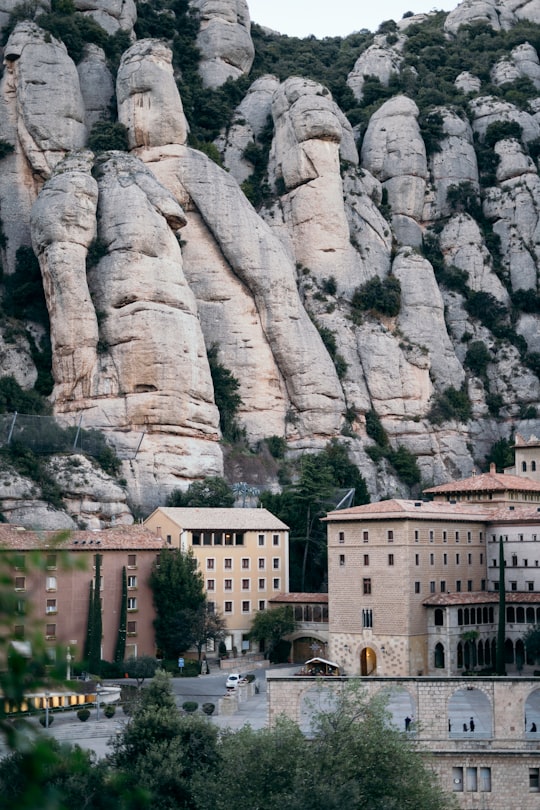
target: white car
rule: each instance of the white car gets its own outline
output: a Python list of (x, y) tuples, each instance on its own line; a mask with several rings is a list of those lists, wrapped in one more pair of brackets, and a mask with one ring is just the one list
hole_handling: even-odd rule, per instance
[(242, 679), (242, 676), (238, 673), (230, 673), (226, 681), (226, 688), (230, 689), (231, 688), (236, 688)]

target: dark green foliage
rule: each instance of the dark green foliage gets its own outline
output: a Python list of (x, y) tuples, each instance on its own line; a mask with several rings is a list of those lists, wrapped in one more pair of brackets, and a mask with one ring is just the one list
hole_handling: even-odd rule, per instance
[(59, 509), (63, 509), (63, 492), (61, 488), (50, 476), (42, 459), (27, 447), (17, 441), (13, 441), (8, 445), (4, 445), (0, 450), (0, 456), (4, 458), (6, 462), (17, 470), (21, 475), (29, 478), (38, 484), (42, 499), (51, 505)]
[(82, 722), (86, 722), (89, 718), (91, 713), (89, 709), (87, 708), (83, 708), (77, 711), (77, 715), (78, 719)]
[(210, 716), (214, 713), (215, 709), (215, 704), (210, 702), (206, 702), (202, 704), (202, 711), (208, 716)]
[(516, 121), (504, 121), (502, 120), (491, 123), (487, 128), (484, 138), (484, 144), (489, 147), (493, 147), (499, 140), (514, 138), (518, 140), (521, 140), (523, 132), (522, 126)]
[(468, 347), (465, 358), (465, 365), (477, 376), (485, 380), (488, 365), (491, 361), (491, 356), (485, 344), (481, 341), (473, 341)]
[(11, 413), (16, 412), (24, 414), (31, 414), (42, 415), (49, 414), (51, 409), (50, 404), (39, 394), (35, 391), (24, 391), (17, 382), (14, 377), (10, 376), (0, 377), (0, 413)]
[(337, 292), (337, 284), (336, 280), (334, 276), (330, 276), (330, 277), (323, 279), (322, 289), (324, 293), (334, 296)]
[(190, 145), (195, 149), (202, 152), (221, 168), (223, 168), (223, 164), (220, 152), (214, 143), (199, 140), (195, 138), (190, 138)]
[(195, 613), (204, 603), (203, 578), (192, 552), (184, 553), (178, 549), (164, 548), (159, 555), (159, 561), (154, 564), (149, 583), (153, 593), (153, 599), (156, 615), (154, 623), (156, 643), (166, 659), (174, 659), (193, 644), (195, 632), (193, 626)]
[[(97, 121), (93, 126), (88, 137), (88, 148), (97, 153), (111, 150), (128, 151), (128, 141), (127, 130), (125, 126), (119, 122), (103, 121)], [(92, 254), (96, 254), (96, 249), (94, 249)], [(104, 253), (97, 251), (101, 253), (100, 258)], [(94, 259), (95, 255), (91, 258)]]
[(435, 396), (434, 401), (428, 414), (428, 419), (434, 424), (439, 424), (451, 420), (455, 420), (461, 422), (467, 422), (471, 417), (472, 413), (470, 401), (465, 386), (460, 389), (450, 387)]
[(462, 212), (470, 214), (473, 218), (478, 219), (482, 217), (482, 212), (477, 188), (469, 181), (465, 181), (457, 185), (451, 185), (447, 191), (447, 201), (453, 212)]
[(225, 508), (234, 506), (235, 496), (233, 491), (226, 481), (222, 478), (218, 476), (209, 476), (199, 482), (193, 482), (185, 492), (178, 490), (173, 491), (167, 499), (166, 505), (172, 507), (186, 507)]
[(540, 295), (535, 288), (525, 290), (521, 289), (514, 291), (511, 296), (513, 305), (518, 311), (530, 313), (536, 313), (540, 312)]
[(127, 578), (126, 567), (123, 565), (122, 572), (122, 589), (120, 610), (119, 619), (119, 625), (114, 657), (114, 661), (117, 663), (123, 662), (125, 654), (126, 645), (127, 623)]
[(491, 415), (496, 417), (499, 416), (499, 411), (504, 405), (504, 400), (501, 394), (488, 392), (486, 395), (486, 404)]
[(535, 663), (540, 659), (540, 626), (535, 625), (527, 629), (522, 638), (526, 648), (527, 656), (532, 658)]
[(528, 352), (523, 356), (523, 361), (527, 367), (533, 371), (540, 380), (540, 352)]
[(95, 565), (94, 588), (92, 604), (91, 632), (89, 642), (88, 661), (90, 672), (95, 675), (100, 675), (101, 665), (102, 621), (101, 590), (101, 571), (102, 555), (96, 554), (94, 557)]
[(151, 656), (144, 656), (131, 657), (124, 662), (123, 667), (128, 676), (135, 679), (137, 683), (137, 688), (140, 688), (146, 679), (153, 678), (160, 666), (160, 662), (155, 658)]
[(485, 467), (488, 468), (491, 463), (495, 463), (497, 472), (502, 473), (506, 467), (511, 467), (514, 463), (514, 455), (513, 442), (506, 439), (500, 439), (492, 445), (492, 446), (484, 461)]
[(267, 444), (269, 451), (273, 458), (280, 459), (284, 458), (287, 449), (287, 445), (286, 441), (283, 437), (274, 435), (269, 437), (265, 439), (265, 443)]
[(482, 291), (475, 292), (471, 291), (465, 303), (465, 308), (470, 316), (477, 319), (495, 334), (500, 327), (508, 320), (508, 312), (505, 306), (489, 293)]
[(218, 359), (219, 350), (217, 344), (213, 344), (207, 351), (208, 360), (214, 388), (214, 399), (220, 415), (220, 425), (224, 440), (235, 441), (242, 437), (243, 433), (236, 420), (237, 413), (243, 401), (237, 392), (240, 386), (238, 381), (231, 371), (221, 364)]
[(106, 31), (96, 22), (91, 18), (79, 13), (52, 12), (40, 15), (37, 20), (39, 26), (64, 43), (70, 56), (76, 64), (82, 59), (85, 43), (93, 43), (105, 49), (108, 38)]
[(182, 705), (182, 709), (189, 714), (196, 712), (198, 708), (198, 703), (195, 701), (185, 701)]
[(49, 328), (49, 322), (42, 281), (41, 273), (38, 261), (31, 247), (21, 246), (16, 253), (16, 264), (14, 273), (5, 277), (5, 296), (3, 304), (4, 310), (7, 315), (23, 320), (35, 321)]
[(312, 318), (313, 322), (317, 329), (324, 345), (333, 362), (339, 379), (343, 379), (347, 371), (348, 365), (342, 355), (338, 352), (335, 334), (333, 331), (322, 325)]
[(373, 409), (372, 411), (367, 412), (365, 417), (366, 423), (366, 431), (368, 436), (378, 445), (382, 448), (388, 446), (388, 437), (377, 414)]
[(420, 482), (421, 476), (416, 457), (412, 452), (402, 445), (399, 445), (396, 450), (390, 450), (385, 456), (392, 465), (401, 481), (411, 488)]
[(113, 704), (108, 704), (104, 706), (103, 713), (106, 718), (110, 719), (115, 716), (116, 710), (116, 706)]
[(393, 276), (390, 275), (381, 280), (378, 276), (375, 276), (356, 289), (353, 294), (351, 304), (353, 311), (368, 311), (385, 316), (394, 317), (399, 314), (401, 299), (401, 288), (399, 280)]
[(257, 612), (254, 616), (249, 634), (249, 638), (260, 643), (264, 643), (269, 659), (273, 660), (273, 654), (275, 649), (284, 636), (288, 635), (294, 632), (296, 628), (292, 607), (288, 605), (281, 606)]
[(334, 440), (327, 445), (324, 451), (314, 454), (307, 454), (301, 457), (297, 480), (294, 484), (288, 484), (281, 494), (261, 493), (261, 503), (290, 527), (290, 591), (318, 591), (325, 586), (327, 566), (326, 551), (326, 530), (320, 519), (326, 512), (334, 508), (349, 489), (356, 489), (352, 506), (370, 502), (365, 482), (357, 467), (349, 458), (346, 445)]
[(428, 156), (441, 151), (440, 142), (444, 136), (443, 121), (442, 115), (437, 112), (430, 112), (419, 117), (419, 123), (421, 134), (426, 148), (426, 152)]
[(86, 662), (89, 657), (92, 640), (92, 635), (94, 611), (94, 584), (91, 579), (89, 586), (89, 598), (87, 620), (87, 626), (84, 649), (83, 658)]
[(9, 154), (13, 153), (14, 149), (14, 145), (3, 139), (0, 139), (0, 159), (4, 158)]

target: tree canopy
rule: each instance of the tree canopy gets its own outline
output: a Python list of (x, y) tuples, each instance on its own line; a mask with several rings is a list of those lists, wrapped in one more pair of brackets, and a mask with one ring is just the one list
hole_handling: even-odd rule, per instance
[(166, 659), (174, 659), (194, 643), (194, 615), (205, 602), (202, 573), (198, 570), (198, 564), (190, 549), (186, 554), (179, 549), (165, 548), (161, 552), (153, 568), (149, 581), (153, 592), (153, 601), (156, 612), (154, 623), (156, 643)]
[(266, 610), (258, 611), (254, 616), (249, 635), (252, 640), (266, 643), (268, 650), (268, 655), (272, 660), (273, 652), (283, 638), (294, 631), (296, 626), (291, 606), (286, 605)]
[(235, 496), (233, 490), (225, 480), (218, 476), (209, 476), (200, 481), (196, 481), (189, 485), (188, 489), (184, 492), (178, 489), (173, 491), (167, 500), (167, 506), (177, 507), (229, 508), (234, 506)]

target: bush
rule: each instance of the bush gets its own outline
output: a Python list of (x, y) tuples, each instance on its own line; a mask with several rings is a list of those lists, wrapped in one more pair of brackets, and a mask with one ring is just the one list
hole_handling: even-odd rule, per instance
[(93, 126), (88, 137), (88, 146), (93, 152), (98, 153), (111, 150), (128, 151), (128, 145), (127, 128), (122, 124), (117, 122), (103, 121), (97, 121)]
[(89, 718), (91, 713), (89, 709), (87, 708), (83, 708), (77, 711), (77, 715), (78, 719), (82, 722), (86, 722)]
[(393, 276), (388, 276), (381, 280), (377, 275), (356, 289), (353, 294), (351, 304), (353, 311), (371, 311), (385, 316), (394, 317), (399, 314), (401, 299), (401, 288), (399, 280)]
[(471, 417), (472, 413), (470, 401), (465, 387), (457, 389), (450, 387), (436, 396), (428, 414), (428, 419), (434, 424), (440, 424), (445, 421), (454, 420), (462, 422), (467, 422)]
[(116, 706), (112, 704), (107, 704), (104, 708), (103, 712), (106, 718), (113, 718), (116, 712)]
[(265, 439), (269, 451), (273, 458), (280, 459), (284, 458), (287, 448), (287, 444), (285, 439), (281, 436), (273, 435)]
[[(39, 716), (39, 722), (44, 728), (46, 725), (47, 721), (47, 717), (45, 713)], [(53, 724), (54, 720), (54, 716), (49, 710), (48, 721), (48, 725), (49, 727)]]
[(197, 711), (198, 707), (198, 702), (194, 701), (185, 701), (182, 705), (182, 709), (187, 713), (193, 713)]
[(485, 377), (488, 364), (491, 360), (491, 356), (485, 344), (481, 341), (473, 341), (468, 347), (465, 358), (465, 365), (477, 376), (481, 378)]
[(202, 705), (202, 710), (207, 716), (211, 716), (214, 713), (215, 709), (215, 704), (210, 702), (207, 702)]

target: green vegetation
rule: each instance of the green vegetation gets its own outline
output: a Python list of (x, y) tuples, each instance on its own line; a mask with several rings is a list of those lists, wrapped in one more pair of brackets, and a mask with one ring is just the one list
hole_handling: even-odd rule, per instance
[(111, 150), (128, 151), (128, 141), (127, 130), (125, 126), (119, 122), (103, 121), (97, 121), (93, 126), (88, 137), (88, 148), (97, 153)]
[(209, 476), (198, 482), (193, 482), (185, 492), (178, 489), (173, 491), (166, 501), (166, 505), (172, 507), (185, 507), (226, 508), (234, 506), (235, 496), (233, 490), (224, 479), (218, 476)]
[(237, 392), (240, 386), (238, 381), (231, 371), (219, 362), (218, 357), (219, 350), (217, 344), (213, 344), (207, 351), (208, 360), (214, 388), (214, 399), (220, 415), (220, 426), (224, 439), (233, 442), (243, 437), (244, 432), (237, 422), (237, 413), (243, 401)]
[(465, 356), (465, 365), (478, 377), (485, 381), (487, 378), (486, 374), (488, 366), (492, 359), (489, 351), (483, 341), (478, 340), (470, 343)]
[(194, 616), (205, 601), (203, 586), (203, 578), (192, 552), (185, 553), (178, 549), (164, 548), (153, 567), (149, 582), (153, 595), (153, 601), (156, 612), (154, 624), (156, 644), (166, 659), (176, 659), (179, 654), (189, 648), (194, 642)]
[(391, 447), (385, 430), (376, 412), (372, 410), (366, 413), (366, 433), (376, 444), (366, 448), (366, 452), (375, 463), (384, 458), (392, 465), (398, 477), (409, 487), (413, 487), (420, 483), (421, 476), (416, 458), (413, 453), (401, 444), (395, 450)]
[(399, 313), (401, 302), (401, 286), (399, 280), (393, 276), (389, 275), (382, 280), (376, 275), (355, 290), (352, 297), (351, 304), (354, 319), (356, 314), (367, 311), (381, 316), (396, 317)]
[[(280, 653), (283, 647), (284, 636), (294, 633), (296, 626), (292, 608), (289, 604), (270, 609), (259, 611), (255, 614), (249, 634), (249, 638), (264, 645), (266, 655), (273, 663), (282, 663), (282, 657)], [(283, 660), (287, 660), (286, 654)]]
[(305, 454), (299, 459), (297, 467), (290, 470), (295, 483), (287, 483), (281, 494), (262, 493), (260, 499), (262, 504), (290, 527), (290, 591), (318, 591), (326, 587), (327, 559), (326, 528), (320, 521), (321, 517), (336, 506), (349, 489), (355, 488), (354, 505), (370, 502), (366, 484), (357, 467), (349, 458), (346, 446), (334, 440), (321, 453)]
[(435, 396), (433, 403), (428, 414), (428, 418), (432, 423), (437, 425), (447, 421), (454, 420), (461, 422), (466, 422), (470, 419), (472, 414), (471, 406), (465, 384), (462, 388), (458, 389), (450, 387)]

